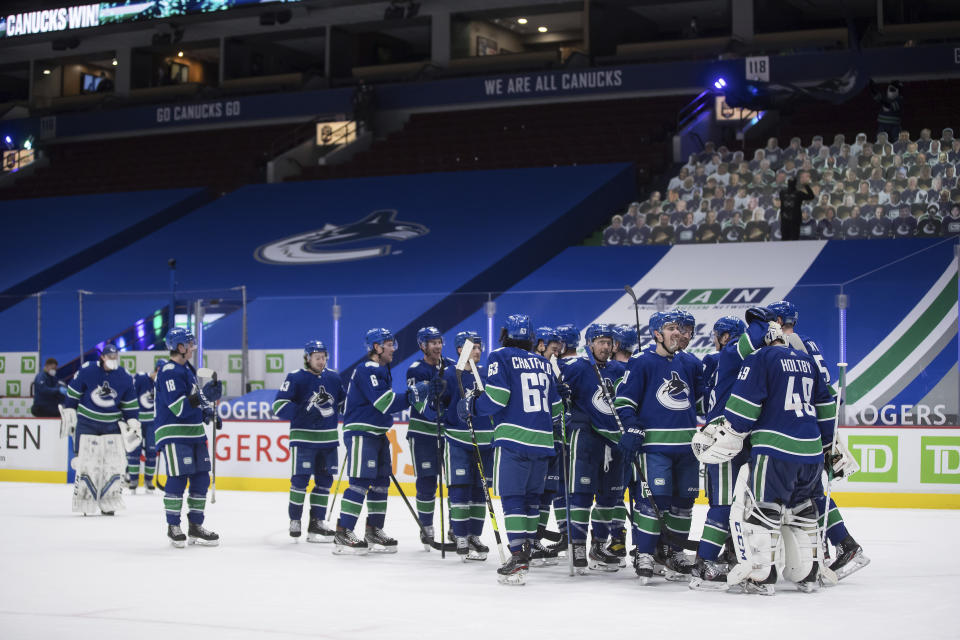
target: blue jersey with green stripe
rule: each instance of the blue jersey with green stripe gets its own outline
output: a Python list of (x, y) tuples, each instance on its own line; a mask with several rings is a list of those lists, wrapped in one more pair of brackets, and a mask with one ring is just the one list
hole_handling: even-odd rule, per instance
[[(456, 408), (458, 401), (462, 398), (457, 380), (455, 364), (445, 369), (443, 376), (446, 383), (446, 389), (441, 398), (441, 403), (445, 408), (443, 415), (444, 419), (444, 433), (448, 442), (453, 446), (473, 448), (473, 442), (468, 425), (459, 418)], [(473, 417), (472, 422), (478, 445), (481, 450), (486, 450), (492, 447), (493, 433), (493, 427), (490, 417)], [(462, 382), (465, 390), (469, 391), (476, 388), (476, 381), (471, 371), (463, 371), (462, 376)], [(475, 363), (482, 383), (487, 380), (487, 370), (485, 366)], [(433, 420), (435, 426), (436, 410), (424, 406), (424, 414), (429, 420)]]
[(134, 377), (134, 385), (136, 394), (138, 399), (139, 409), (138, 419), (143, 426), (151, 426), (155, 417), (155, 386), (154, 379), (145, 373), (139, 372)]
[(290, 422), (290, 444), (299, 446), (334, 447), (338, 445), (338, 431), (339, 409), (345, 397), (340, 375), (327, 367), (318, 374), (310, 370), (302, 369), (288, 373), (275, 398), (272, 408), (273, 414), (279, 418)]
[(744, 359), (762, 346), (764, 337), (767, 331), (767, 322), (755, 321), (749, 325), (747, 332), (741, 334), (737, 340), (728, 342), (718, 354), (711, 354), (717, 356), (713, 372), (706, 382), (708, 389), (707, 411), (705, 419), (707, 423), (719, 416), (723, 415), (724, 409)]
[(384, 435), (393, 425), (392, 413), (397, 413), (409, 407), (405, 390), (398, 394), (392, 390), (392, 376), (388, 367), (377, 363), (370, 359), (355, 368), (348, 383), (344, 413), (344, 425), (343, 430), (345, 438), (356, 435)]
[(114, 423), (120, 420), (136, 419), (140, 410), (133, 379), (127, 371), (121, 367), (111, 371), (104, 370), (99, 360), (84, 363), (79, 372), (67, 386), (67, 397), (63, 405), (77, 410), (78, 422), (84, 421), (95, 424)]
[(636, 424), (645, 430), (643, 450), (647, 452), (665, 452), (690, 451), (690, 443), (695, 432), (697, 421), (697, 405), (702, 402), (705, 389), (702, 364), (696, 356), (682, 352), (666, 357), (654, 352), (645, 351), (632, 357), (616, 390), (615, 406), (626, 428)]
[(814, 360), (809, 355), (784, 346), (776, 345), (763, 348), (744, 360), (726, 404), (724, 415), (737, 433), (749, 433), (753, 455), (761, 454), (798, 463), (817, 463), (823, 461), (823, 448), (832, 442), (836, 405)]
[(830, 372), (825, 360), (819, 347), (810, 337), (804, 335), (798, 334), (807, 351), (816, 364), (825, 382), (834, 398), (836, 397), (837, 392), (836, 388), (832, 385), (832, 380)]
[[(568, 425), (569, 429), (591, 428), (608, 440), (617, 443), (621, 434), (613, 414), (613, 410), (608, 403), (593, 364), (587, 356), (571, 359), (562, 369), (562, 380), (570, 386), (572, 393), (570, 410), (571, 416)], [(615, 394), (615, 386), (625, 372), (625, 363), (613, 360), (602, 363), (596, 362), (612, 401)]]
[[(430, 381), (440, 373), (440, 363), (432, 365), (422, 358), (408, 367), (406, 378), (408, 387), (413, 387), (419, 382)], [(432, 436), (437, 436), (437, 428), (435, 419), (431, 420), (415, 407), (411, 407), (408, 429), (408, 435), (413, 434)], [(444, 371), (455, 368), (457, 362), (441, 356)]]
[(550, 363), (542, 356), (514, 347), (503, 347), (491, 352), (487, 364), (487, 379), (484, 393), (477, 398), (475, 405), (478, 416), (491, 416), (494, 426), (493, 442), (495, 446), (526, 453), (533, 456), (554, 456), (554, 439), (553, 418), (559, 416), (563, 409)]
[(194, 443), (206, 440), (202, 407), (193, 405), (189, 398), (198, 396), (199, 392), (195, 370), (189, 362), (182, 365), (170, 360), (158, 373), (156, 381), (155, 406), (155, 439), (157, 448), (169, 443)]

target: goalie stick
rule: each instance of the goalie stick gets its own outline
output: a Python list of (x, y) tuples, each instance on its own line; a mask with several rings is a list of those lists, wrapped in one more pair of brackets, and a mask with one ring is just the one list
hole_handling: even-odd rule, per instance
[[(482, 462), (481, 454), (471, 418), (467, 418), (467, 425), (470, 431), (473, 444), (475, 457), (484, 494), (485, 501), (493, 530), (501, 565), (506, 564), (506, 556), (503, 546), (498, 524)], [(467, 339), (461, 348), (461, 352), (456, 365), (456, 376), (460, 392), (462, 397), (467, 397), (462, 380), (462, 373), (469, 366), (473, 373), (477, 391), (482, 390), (483, 386), (476, 368), (471, 357), (474, 346), (471, 340)]]

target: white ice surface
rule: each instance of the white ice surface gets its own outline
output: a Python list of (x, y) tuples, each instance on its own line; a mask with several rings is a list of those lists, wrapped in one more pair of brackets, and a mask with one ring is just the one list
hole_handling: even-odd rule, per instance
[[(75, 640), (171, 638), (230, 639), (305, 638), (490, 640), (625, 637), (649, 639), (702, 638), (954, 638), (960, 637), (960, 557), (952, 548), (960, 529), (960, 512), (941, 510), (845, 509), (844, 517), (874, 563), (834, 587), (805, 595), (782, 583), (775, 597), (693, 592), (685, 585), (660, 581), (641, 588), (629, 568), (614, 574), (568, 577), (566, 565), (531, 570), (525, 587), (500, 586), (494, 577), (498, 561), (488, 525), (485, 536), (492, 549), (488, 562), (463, 564), (453, 555), (422, 551), (412, 519), (399, 498), (390, 498), (386, 531), (400, 540), (398, 555), (332, 556), (330, 544), (295, 543), (287, 536), (286, 493), (218, 492), (216, 505), (207, 504), (207, 526), (222, 535), (222, 547), (174, 549), (166, 542), (160, 495), (127, 496), (128, 509), (115, 517), (84, 517), (70, 513), (71, 486), (0, 482), (0, 639), (65, 638)], [(693, 531), (699, 531), (705, 509), (697, 506)]]

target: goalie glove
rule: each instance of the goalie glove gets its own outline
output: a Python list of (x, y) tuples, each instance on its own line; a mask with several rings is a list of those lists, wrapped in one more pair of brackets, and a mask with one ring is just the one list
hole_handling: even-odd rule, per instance
[(691, 444), (695, 457), (702, 462), (701, 454), (716, 442), (716, 438), (719, 427), (727, 424), (725, 417), (720, 416), (698, 429), (692, 439)]
[(63, 438), (68, 436), (73, 437), (75, 434), (77, 423), (77, 409), (60, 406), (59, 409), (61, 417), (60, 432), (60, 437)]
[(140, 422), (136, 419), (130, 419), (126, 421), (118, 421), (118, 425), (120, 429), (125, 449), (128, 453), (134, 451), (139, 448), (142, 441), (142, 431)]
[(747, 434), (734, 431), (724, 418), (723, 424), (717, 424), (714, 442), (703, 450), (698, 459), (705, 464), (719, 464), (733, 459), (743, 448), (743, 442)]
[(780, 341), (786, 343), (781, 325), (775, 321), (769, 321), (768, 324), (767, 330), (764, 336), (764, 345), (770, 345), (777, 341)]
[(831, 457), (829, 444), (824, 451), (825, 461), (824, 466), (830, 479), (833, 480), (848, 478), (860, 469), (856, 460), (848, 450), (843, 439), (837, 436), (835, 449)]

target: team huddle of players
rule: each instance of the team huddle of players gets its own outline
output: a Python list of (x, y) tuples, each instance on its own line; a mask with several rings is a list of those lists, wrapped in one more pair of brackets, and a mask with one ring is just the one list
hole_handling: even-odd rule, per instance
[[(649, 319), (650, 344), (640, 346), (637, 328), (595, 322), (585, 329), (583, 351), (579, 352), (581, 332), (573, 325), (534, 328), (528, 315), (508, 315), (501, 328), (500, 344), (481, 365), (482, 345), (478, 333), (465, 331), (455, 335), (456, 360), (443, 356), (443, 334), (429, 326), (416, 334), (422, 357), (410, 366), (400, 391), (395, 391), (390, 368), (398, 342), (389, 329), (370, 329), (365, 336), (366, 357), (346, 382), (327, 366), (327, 349), (320, 340), (306, 343), (303, 368), (287, 375), (272, 406), (276, 417), (290, 422), (291, 485), (288, 508), (290, 537), (299, 538), (309, 482), (308, 542), (332, 542), (334, 554), (395, 553), (398, 542), (383, 531), (390, 482), (403, 492), (393, 473), (388, 433), (397, 414), (409, 409), (408, 446), (416, 478), (415, 508), (403, 497), (417, 521), (424, 549), (455, 553), (465, 561), (485, 561), (490, 550), (481, 540), (485, 519), (491, 517), (501, 561), (497, 578), (504, 584), (523, 584), (530, 566), (556, 565), (563, 554), (572, 572), (614, 572), (627, 565), (627, 521), (629, 513), (633, 567), (642, 585), (656, 576), (706, 590), (740, 590), (772, 595), (779, 574), (805, 592), (849, 575), (869, 562), (847, 529), (822, 480), (852, 474), (857, 466), (836, 434), (837, 394), (815, 342), (794, 332), (800, 313), (786, 301), (747, 310), (745, 320), (726, 315), (713, 325), (714, 352), (701, 359), (685, 351), (695, 330), (695, 317), (684, 311), (655, 312)], [(215, 375), (206, 382), (190, 364), (197, 342), (188, 331), (176, 327), (165, 337), (170, 356), (152, 375), (134, 379), (117, 367), (117, 350), (108, 344), (98, 362), (88, 363), (71, 383), (63, 417), (64, 432), (76, 436), (74, 511), (111, 513), (122, 506), (124, 448), (130, 455), (125, 480), (136, 490), (141, 446), (146, 449), (145, 482), (150, 489), (158, 449), (163, 451), (167, 467), (164, 504), (171, 544), (219, 544), (219, 535), (202, 527), (211, 466), (204, 425), (217, 421), (214, 403), (222, 391)], [(699, 493), (702, 464), (709, 509), (699, 542), (689, 541), (693, 504)], [(335, 523), (330, 488), (347, 481)], [(449, 505), (434, 513), (439, 486), (446, 485)], [(180, 529), (183, 497), (188, 488), (188, 534)], [(490, 498), (491, 491), (501, 498), (503, 518), (499, 523)], [(354, 531), (365, 503), (367, 516), (361, 537)], [(827, 563), (825, 537), (834, 547), (835, 559)], [(435, 515), (449, 535), (436, 538)], [(552, 507), (558, 531), (547, 530)]]

